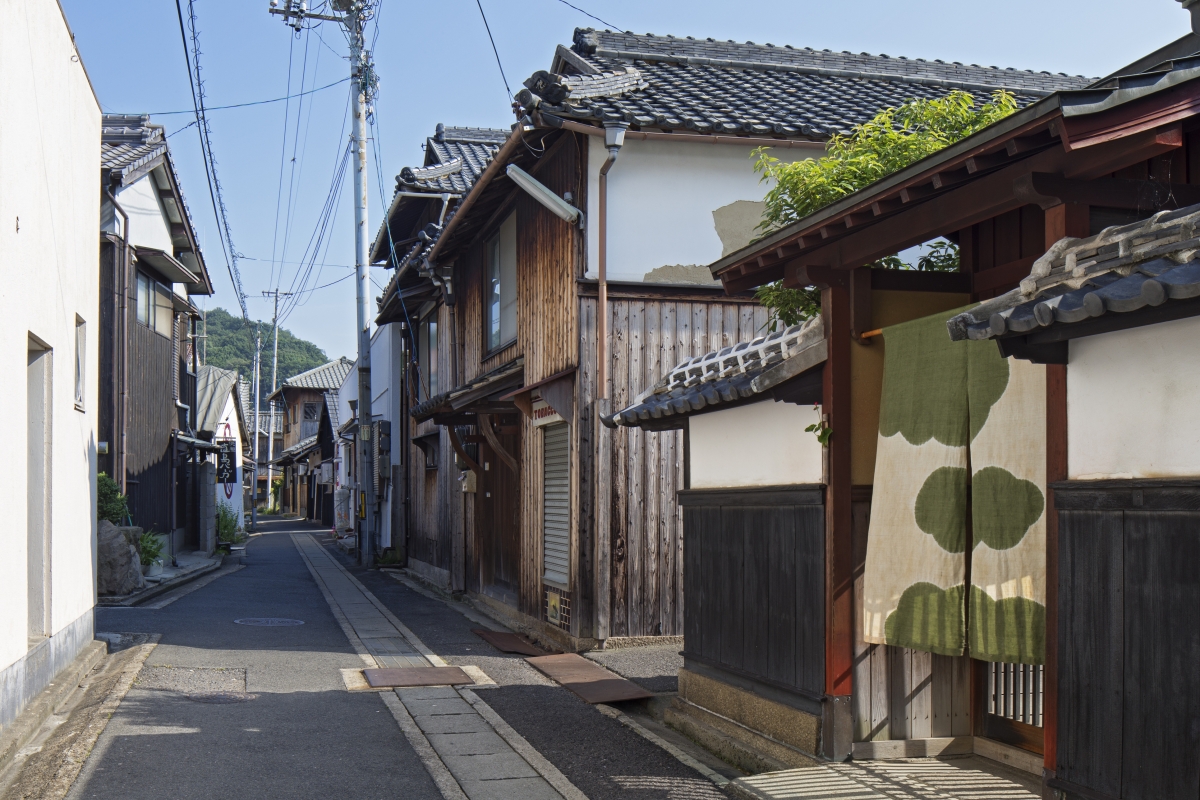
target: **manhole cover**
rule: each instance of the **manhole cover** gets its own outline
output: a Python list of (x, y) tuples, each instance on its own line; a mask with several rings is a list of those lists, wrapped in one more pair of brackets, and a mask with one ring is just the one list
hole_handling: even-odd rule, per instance
[(257, 695), (243, 692), (217, 692), (213, 693), (207, 693), (191, 694), (187, 695), (188, 699), (196, 702), (210, 704), (231, 704), (245, 702), (255, 699)]
[(282, 618), (244, 618), (233, 620), (237, 624), (255, 626), (263, 626), (267, 627), (276, 626), (299, 626), (305, 623), (301, 620)]

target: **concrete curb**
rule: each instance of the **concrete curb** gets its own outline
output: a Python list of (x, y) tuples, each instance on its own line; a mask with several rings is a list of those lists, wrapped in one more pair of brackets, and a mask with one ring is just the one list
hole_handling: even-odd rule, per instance
[(731, 781), (700, 762), (677, 747), (646, 728), (633, 719), (614, 707), (606, 704), (600, 703), (595, 706), (601, 713), (617, 720), (633, 731), (665, 751), (681, 763), (691, 768), (701, 774), (719, 788), (727, 786)]
[(94, 640), (83, 647), (76, 659), (56, 676), (49, 686), (30, 702), (13, 723), (0, 732), (0, 774), (7, 770), (16, 754), (37, 734), (43, 724), (72, 693), (83, 679), (107, 653), (107, 644), (102, 641)]
[(95, 607), (132, 607), (217, 570), (224, 565), (224, 555), (221, 559), (212, 564), (178, 576), (170, 580), (148, 588), (134, 594), (122, 597), (98, 597)]

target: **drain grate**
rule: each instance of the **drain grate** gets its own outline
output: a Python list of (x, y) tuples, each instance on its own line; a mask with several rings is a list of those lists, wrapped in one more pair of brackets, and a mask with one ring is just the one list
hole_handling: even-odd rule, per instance
[(215, 692), (213, 693), (205, 693), (191, 694), (187, 695), (188, 699), (196, 702), (208, 704), (230, 704), (246, 702), (251, 700), (256, 699), (257, 695), (243, 692)]
[(306, 624), (301, 620), (282, 618), (244, 618), (233, 620), (236, 624), (267, 627), (278, 626), (297, 626)]

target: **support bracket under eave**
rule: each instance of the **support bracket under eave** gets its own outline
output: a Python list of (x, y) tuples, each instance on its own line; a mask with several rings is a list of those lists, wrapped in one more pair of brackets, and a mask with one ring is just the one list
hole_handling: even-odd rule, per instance
[(451, 425), (446, 427), (452, 447), (458, 456), (468, 467), (473, 472), (478, 476), (482, 476), (483, 469), (479, 464), (468, 455), (463, 444), (459, 438), (456, 428)]
[(478, 427), (491, 448), (496, 454), (515, 474), (519, 474), (519, 468), (516, 460), (502, 445), (492, 426), (492, 418), (490, 414), (478, 414)]

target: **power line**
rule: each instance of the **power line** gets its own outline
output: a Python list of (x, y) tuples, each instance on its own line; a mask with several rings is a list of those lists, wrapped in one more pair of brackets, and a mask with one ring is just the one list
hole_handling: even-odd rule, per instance
[[(281, 139), (281, 153), (273, 234), (270, 283), (275, 285), (275, 259), (279, 230), (279, 223), (280, 205), (282, 197), (282, 180), (286, 155), (287, 126), (290, 115), (290, 99), (294, 44), (294, 38), (289, 38), (289, 53), (287, 75), (287, 90), (289, 94), (289, 100), (285, 106), (285, 115), (283, 125), (283, 135)], [(282, 267), (280, 272), (282, 276)]]
[(497, 62), (509, 99), (512, 101), (513, 97), (505, 74), (503, 68), (493, 36), (485, 14), (482, 8), (481, 0), (476, 0), (482, 18)]
[(590, 18), (602, 23), (612, 29), (619, 31), (622, 29), (606, 21), (565, 0), (559, 0), (557, 1), (581, 13)]
[[(271, 99), (219, 106), (207, 107), (207, 112), (240, 108), (281, 102), (322, 91), (349, 81), (350, 77), (347, 77), (326, 85), (293, 95)], [(186, 114), (194, 114), (195, 110), (178, 110), (174, 111), (137, 112), (141, 114), (148, 114), (152, 116), (162, 116)]]
[[(210, 142), (211, 132), (208, 125), (204, 103), (203, 84), (200, 77), (199, 50), (194, 8), (192, 0), (188, 0), (192, 50), (191, 57), (188, 52), (188, 38), (185, 28), (180, 0), (175, 0), (179, 25), (183, 44), (195, 114), (197, 119), (211, 202), (218, 227), (218, 231), (231, 281), (236, 294), (243, 319), (248, 322), (245, 298), (236, 261), (237, 254), (232, 241), (227, 217)], [(220, 236), (223, 230), (224, 237)]]

